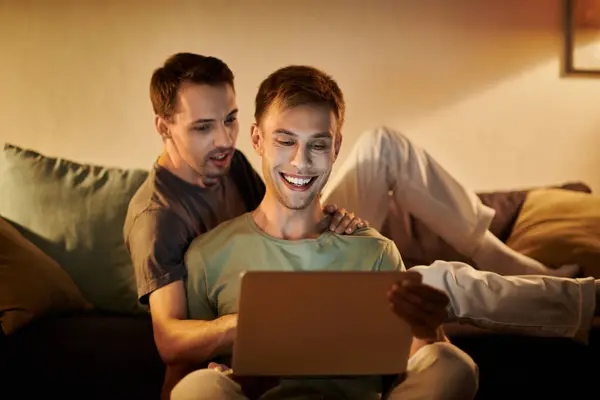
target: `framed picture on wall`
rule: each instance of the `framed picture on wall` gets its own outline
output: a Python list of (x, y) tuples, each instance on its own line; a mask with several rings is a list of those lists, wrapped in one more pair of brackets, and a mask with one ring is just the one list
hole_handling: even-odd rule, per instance
[(568, 74), (575, 74), (600, 75), (600, 0), (565, 0), (565, 72)]

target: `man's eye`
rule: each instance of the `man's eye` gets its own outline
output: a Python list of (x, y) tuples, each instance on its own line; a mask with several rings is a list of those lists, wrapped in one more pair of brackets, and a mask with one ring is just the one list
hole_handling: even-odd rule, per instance
[(231, 117), (225, 120), (226, 125), (227, 124), (231, 124), (234, 123), (237, 119), (236, 117)]
[(328, 149), (328, 145), (326, 144), (321, 143), (317, 143), (312, 145), (312, 148), (317, 151), (323, 151)]
[(194, 127), (193, 130), (203, 132), (209, 131), (210, 129), (210, 125), (198, 125)]
[(288, 140), (277, 140), (278, 144), (285, 146), (290, 146), (294, 145), (294, 141)]

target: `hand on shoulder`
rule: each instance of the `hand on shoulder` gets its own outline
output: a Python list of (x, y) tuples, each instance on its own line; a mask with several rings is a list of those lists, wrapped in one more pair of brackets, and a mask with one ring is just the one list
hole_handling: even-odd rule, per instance
[(323, 222), (324, 226), (329, 225), (329, 230), (339, 234), (351, 234), (358, 230), (369, 226), (368, 222), (363, 220), (344, 208), (340, 208), (334, 204), (326, 205), (323, 209), (324, 214), (325, 214)]

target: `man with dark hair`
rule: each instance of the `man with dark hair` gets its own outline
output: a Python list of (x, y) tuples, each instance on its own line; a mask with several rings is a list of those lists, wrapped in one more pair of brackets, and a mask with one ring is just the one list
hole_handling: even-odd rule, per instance
[(190, 245), (185, 257), (188, 274), (186, 285), (188, 315), (203, 328), (195, 347), (187, 349), (187, 360), (205, 364), (214, 359), (221, 362), (188, 374), (174, 388), (171, 395), (172, 400), (203, 399), (243, 400), (248, 398), (273, 399), (377, 399), (384, 394), (391, 400), (419, 398), (469, 400), (477, 392), (478, 372), (474, 361), (445, 338), (440, 326), (446, 320), (460, 320), (480, 326), (510, 329), (539, 335), (572, 337), (581, 340), (586, 339), (594, 310), (595, 283), (593, 278), (574, 280), (551, 277), (504, 277), (494, 273), (478, 271), (465, 264), (440, 262), (405, 273), (406, 278), (388, 293), (392, 310), (412, 326), (414, 338), (406, 376), (398, 379), (388, 392), (379, 377), (336, 379), (297, 379), (267, 380), (271, 384), (263, 387), (264, 379), (238, 378), (233, 371), (226, 372), (235, 338), (240, 278), (241, 273), (248, 270), (321, 271), (333, 270), (366, 271), (405, 270), (401, 257), (394, 243), (369, 227), (344, 236), (325, 231), (319, 225), (321, 212), (320, 193), (327, 182), (341, 147), (344, 102), (341, 90), (330, 76), (312, 67), (292, 66), (275, 71), (261, 85), (256, 98), (257, 110), (251, 136), (254, 148), (261, 157), (267, 192), (256, 209), (224, 223), (195, 239)]
[(227, 65), (222, 61), (214, 57), (208, 57), (190, 53), (180, 53), (172, 56), (166, 60), (164, 66), (157, 69), (151, 78), (150, 87), (150, 96), (153, 108), (155, 114), (167, 119), (172, 118), (176, 111), (177, 98), (180, 87), (183, 83), (199, 84), (211, 86), (228, 85), (233, 89), (234, 87), (234, 75)]

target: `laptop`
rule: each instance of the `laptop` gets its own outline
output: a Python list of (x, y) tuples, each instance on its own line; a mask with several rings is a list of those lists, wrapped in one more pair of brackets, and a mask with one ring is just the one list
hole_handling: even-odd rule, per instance
[(387, 295), (392, 285), (402, 279), (401, 272), (315, 271), (248, 271), (242, 274), (239, 301), (237, 332), (233, 350), (232, 369), (237, 376), (322, 377), (336, 377), (370, 375), (393, 375), (405, 372), (412, 340), (412, 332), (409, 325), (391, 311)]

